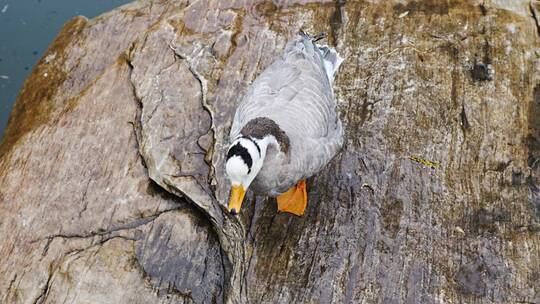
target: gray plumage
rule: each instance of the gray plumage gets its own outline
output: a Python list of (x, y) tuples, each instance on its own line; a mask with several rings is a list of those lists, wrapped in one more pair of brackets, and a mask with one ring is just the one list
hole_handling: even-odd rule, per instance
[(277, 133), (271, 128), (255, 121), (259, 118), (267, 118), (277, 124), (287, 138), (287, 147), (284, 143), (284, 137), (276, 138), (280, 146), (269, 145), (263, 166), (250, 188), (257, 193), (276, 196), (286, 191), (300, 180), (310, 177), (319, 171), (332, 159), (342, 146), (343, 138), (342, 124), (335, 110), (336, 105), (332, 85), (334, 74), (342, 60), (333, 49), (318, 45), (308, 36), (301, 33), (299, 37), (288, 43), (282, 56), (265, 69), (254, 81), (237, 109), (230, 134), (231, 142), (240, 136), (261, 137), (266, 133)]

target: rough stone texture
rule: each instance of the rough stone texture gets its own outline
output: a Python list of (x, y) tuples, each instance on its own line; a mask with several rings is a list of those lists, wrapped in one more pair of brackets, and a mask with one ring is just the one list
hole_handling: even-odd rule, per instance
[[(139, 1), (92, 20), (77, 18), (66, 25), (27, 81), (16, 104), (0, 152), (0, 254), (0, 300), (9, 303), (59, 303), (64, 302), (143, 303), (540, 303), (540, 55), (539, 4), (535, 1), (367, 1), (312, 3), (307, 1), (196, 1)], [(329, 32), (328, 42), (346, 58), (335, 82), (338, 108), (346, 130), (345, 148), (328, 166), (308, 182), (309, 204), (305, 217), (276, 213), (275, 200), (248, 194), (240, 217), (231, 217), (224, 211), (229, 187), (222, 168), (233, 111), (250, 82), (280, 53), (286, 43), (301, 27), (310, 33)]]
[[(201, 215), (182, 198), (172, 196), (150, 181), (139, 154), (135, 131), (140, 110), (130, 80), (131, 69), (124, 59), (124, 52), (142, 32), (156, 22), (167, 6), (139, 2), (93, 20), (78, 18), (67, 24), (27, 81), (15, 108), (3, 143), (0, 164), (0, 233), (2, 237), (0, 252), (3, 257), (0, 267), (0, 303), (60, 303), (64, 301), (83, 303), (147, 303), (208, 302), (211, 298), (223, 299), (223, 270), (221, 253), (215, 234)], [(168, 276), (160, 280), (150, 274), (175, 272), (187, 281)], [(156, 263), (154, 257), (164, 256), (162, 252), (176, 255)], [(61, 79), (57, 79), (56, 73), (65, 73)]]

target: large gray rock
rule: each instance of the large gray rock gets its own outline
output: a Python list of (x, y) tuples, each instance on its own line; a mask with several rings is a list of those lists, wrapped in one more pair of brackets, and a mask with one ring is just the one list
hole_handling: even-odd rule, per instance
[[(92, 20), (77, 18), (67, 24), (29, 77), (17, 101), (0, 152), (0, 254), (0, 299), (7, 303), (223, 303), (491, 303), (540, 302), (540, 72), (539, 4), (525, 1), (376, 1), (312, 3), (308, 1), (255, 2), (201, 0), (189, 3), (180, 1), (138, 1)], [(232, 217), (224, 211), (229, 187), (223, 165), (233, 110), (250, 83), (283, 50), (284, 44), (302, 28), (311, 33), (329, 32), (328, 42), (346, 58), (335, 82), (338, 109), (347, 131), (344, 149), (323, 171), (308, 182), (309, 204), (305, 217), (277, 213), (274, 200), (248, 194), (240, 217)]]

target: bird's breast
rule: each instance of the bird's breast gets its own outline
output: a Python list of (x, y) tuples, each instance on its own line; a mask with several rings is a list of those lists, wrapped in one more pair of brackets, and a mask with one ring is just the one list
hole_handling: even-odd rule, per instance
[(287, 177), (287, 168), (289, 159), (286, 154), (282, 153), (269, 151), (266, 156), (261, 170), (250, 186), (253, 191), (258, 194), (272, 196), (276, 196), (288, 190), (293, 185), (289, 185), (290, 181)]

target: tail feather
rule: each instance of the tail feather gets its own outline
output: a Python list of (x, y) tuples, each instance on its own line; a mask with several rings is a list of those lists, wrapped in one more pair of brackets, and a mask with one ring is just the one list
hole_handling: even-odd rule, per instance
[(285, 53), (292, 54), (310, 54), (312, 57), (316, 51), (321, 55), (326, 73), (330, 83), (332, 83), (336, 72), (344, 59), (340, 57), (336, 50), (326, 45), (315, 43), (318, 41), (326, 37), (328, 35), (323, 32), (313, 37), (302, 30), (300, 30), (299, 34), (301, 38), (293, 41), (286, 47)]
[(344, 59), (340, 57), (336, 50), (326, 45), (317, 45), (318, 48), (322, 55), (325, 68), (328, 77), (331, 83), (333, 82), (335, 74), (339, 68)]
[(317, 48), (322, 55), (323, 61), (328, 78), (332, 84), (335, 74), (339, 68), (344, 59), (341, 57), (339, 55), (335, 49), (330, 47), (327, 45), (320, 45), (316, 43), (318, 41), (322, 39), (326, 38), (327, 35), (324, 31), (314, 36), (311, 36), (302, 30), (300, 30), (299, 35), (311, 41)]
[(312, 41), (312, 42), (316, 42), (327, 37), (327, 33), (326, 32), (322, 32), (314, 36), (312, 36), (308, 34), (304, 31), (301, 28), (298, 34), (305, 38)]

